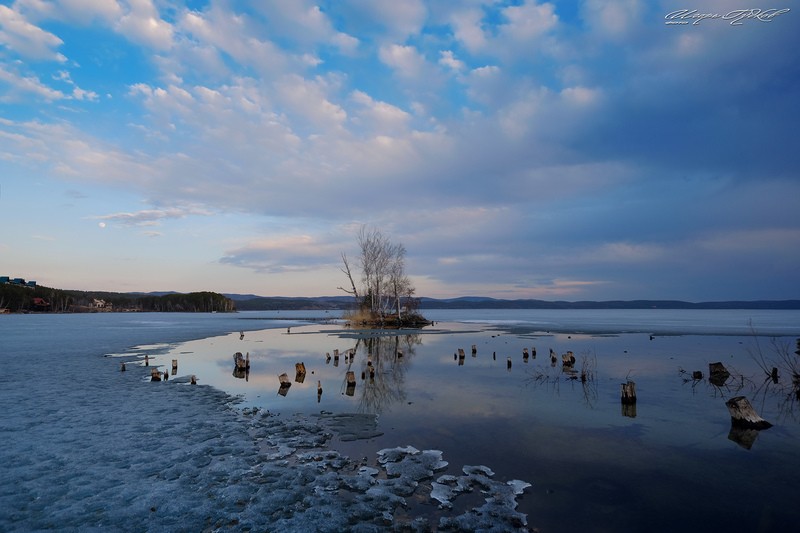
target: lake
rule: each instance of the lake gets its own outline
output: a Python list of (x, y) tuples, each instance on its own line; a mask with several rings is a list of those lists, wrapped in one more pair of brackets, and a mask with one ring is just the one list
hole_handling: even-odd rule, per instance
[[(409, 444), (418, 448), (443, 450), (454, 473), (464, 465), (488, 465), (500, 479), (522, 479), (534, 484), (520, 500), (520, 510), (528, 514), (530, 525), (544, 531), (715, 531), (780, 531), (799, 519), (793, 503), (800, 494), (790, 473), (800, 471), (798, 400), (781, 353), (794, 363), (800, 313), (792, 311), (616, 310), (430, 310), (425, 315), (436, 323), (419, 331), (384, 332), (349, 330), (331, 314), (294, 312), (240, 313), (251, 325), (263, 320), (269, 329), (224, 335), (178, 344), (156, 359), (160, 363), (178, 358), (180, 374), (187, 373), (243, 398), (243, 405), (281, 413), (357, 412), (379, 414), (379, 437), (351, 442), (336, 442), (334, 447), (353, 456), (373, 457), (380, 448)], [(725, 400), (741, 395), (747, 396), (758, 412), (775, 426), (760, 432), (733, 433)], [(722, 362), (733, 376), (722, 387), (708, 383), (709, 363)], [(620, 384), (635, 381), (638, 399), (634, 407), (621, 406)], [(233, 352), (249, 354), (251, 369), (246, 375), (233, 373)], [(760, 369), (761, 359), (780, 368), (781, 382), (773, 384)], [(571, 350), (576, 358), (575, 372), (564, 371), (560, 355)], [(355, 373), (356, 386), (348, 392), (346, 371)], [(307, 374), (298, 380), (294, 364), (304, 362)], [(286, 372), (292, 386), (281, 389), (278, 376)], [(417, 504), (411, 512), (425, 514), (427, 502)], [(303, 317), (323, 321), (301, 326)], [(703, 380), (690, 379), (693, 371), (703, 372)], [(550, 349), (558, 355), (557, 363), (551, 364)]]
[[(179, 376), (195, 374), (200, 382), (242, 397), (241, 408), (257, 407), (280, 415), (353, 412), (378, 414), (377, 436), (353, 441), (335, 438), (331, 446), (353, 457), (374, 458), (379, 449), (405, 445), (442, 451), (453, 475), (465, 465), (487, 465), (499, 480), (521, 479), (533, 484), (517, 500), (531, 527), (544, 531), (788, 531), (798, 522), (796, 474), (800, 469), (800, 415), (790, 367), (797, 368), (796, 342), (800, 332), (800, 311), (571, 310), (431, 310), (424, 313), (436, 323), (420, 330), (379, 332), (347, 329), (336, 312), (247, 312), (235, 314), (163, 314), (17, 315), (0, 317), (1, 360), (14, 371), (1, 377), (0, 401), (8, 414), (27, 396), (81, 386), (88, 392), (104, 366), (80, 366), (76, 361), (103, 357), (150, 358), (152, 365), (168, 369), (177, 358)], [(733, 432), (725, 400), (744, 394), (772, 427), (764, 431)], [(708, 382), (708, 365), (721, 361), (732, 375), (721, 387)], [(635, 381), (638, 400), (634, 407), (620, 404), (620, 383)], [(429, 500), (411, 500), (405, 514), (424, 516), (437, 505)], [(250, 372), (234, 373), (232, 355), (238, 351), (250, 355)], [(25, 431), (29, 420), (13, 416), (2, 422), (3, 431)], [(563, 368), (560, 355), (572, 351), (576, 360), (573, 370)], [(761, 367), (779, 367), (779, 383), (770, 381)], [(292, 386), (280, 389), (278, 376), (286, 372)], [(357, 381), (351, 392), (345, 380), (350, 369)], [(306, 366), (304, 379), (295, 375), (296, 362)], [(703, 379), (690, 379), (694, 370), (703, 372)], [(555, 365), (550, 362), (550, 349), (558, 355)], [(12, 492), (3, 501), (18, 503)]]

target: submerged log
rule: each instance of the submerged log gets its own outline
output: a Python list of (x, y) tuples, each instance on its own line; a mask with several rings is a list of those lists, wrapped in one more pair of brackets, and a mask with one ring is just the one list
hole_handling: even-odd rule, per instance
[(637, 399), (636, 397), (635, 382), (629, 380), (625, 383), (621, 383), (621, 402), (628, 405), (635, 404)]
[(752, 429), (765, 429), (771, 427), (772, 424), (760, 417), (745, 396), (733, 397), (725, 403), (731, 416), (731, 420), (732, 424), (740, 427)]

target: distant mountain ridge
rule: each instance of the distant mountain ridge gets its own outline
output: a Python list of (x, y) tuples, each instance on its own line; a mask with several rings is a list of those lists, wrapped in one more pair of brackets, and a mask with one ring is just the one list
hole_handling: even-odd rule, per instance
[[(531, 299), (516, 299), (512, 300), (475, 296), (466, 296), (446, 299), (420, 298), (420, 309), (656, 309), (753, 309), (800, 310), (800, 300), (717, 301), (713, 302), (689, 302), (677, 300), (656, 300), (566, 301), (550, 301)], [(351, 309), (354, 305), (354, 299), (348, 296), (294, 297), (266, 297), (249, 294), (233, 294), (227, 293), (223, 295), (235, 302), (238, 310), (328, 310)]]

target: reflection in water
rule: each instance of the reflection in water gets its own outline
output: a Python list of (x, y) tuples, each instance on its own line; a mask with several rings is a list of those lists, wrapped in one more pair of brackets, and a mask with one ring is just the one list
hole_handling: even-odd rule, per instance
[[(408, 334), (391, 336), (374, 336), (357, 339), (354, 348), (349, 351), (349, 356), (344, 359), (348, 365), (345, 394), (354, 397), (356, 385), (355, 380), (356, 370), (360, 371), (363, 386), (359, 388), (360, 392), (359, 403), (357, 409), (358, 413), (372, 413), (379, 414), (389, 409), (391, 405), (406, 400), (405, 387), (405, 378), (407, 366), (415, 354), (415, 346), (422, 343), (419, 334)], [(357, 358), (361, 363), (355, 363)]]

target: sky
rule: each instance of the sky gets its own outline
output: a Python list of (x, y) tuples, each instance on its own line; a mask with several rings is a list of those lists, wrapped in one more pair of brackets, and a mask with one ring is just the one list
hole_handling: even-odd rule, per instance
[(344, 295), (341, 253), (356, 258), (359, 227), (375, 228), (407, 249), (406, 268), (420, 296), (443, 298), (469, 295), (552, 300), (676, 299), (698, 301), (800, 299), (800, 8), (793, 2), (746, 6), (763, 10), (758, 17), (730, 12), (745, 6), (729, 1), (590, 0), (563, 2), (468, 0), (343, 0), (323, 2), (304, 0), (0, 0), (0, 273), (63, 289), (120, 291), (210, 291), (278, 296)]

